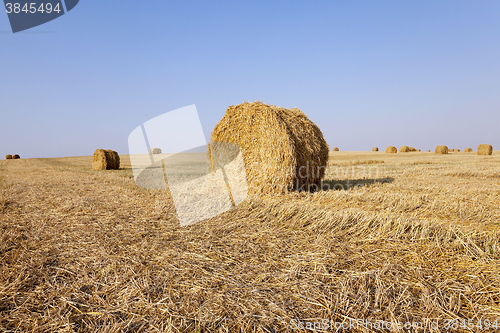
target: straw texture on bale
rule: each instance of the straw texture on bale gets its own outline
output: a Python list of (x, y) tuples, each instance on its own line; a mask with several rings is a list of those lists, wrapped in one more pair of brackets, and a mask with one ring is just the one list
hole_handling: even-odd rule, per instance
[(477, 149), (478, 155), (492, 155), (493, 149), (492, 145), (486, 144), (480, 144)]
[(7, 160), (8, 159), (12, 159), (12, 155), (5, 155), (5, 159)]
[(152, 148), (151, 150), (151, 154), (162, 154), (162, 150), (159, 148)]
[(399, 150), (399, 152), (409, 152), (410, 150), (411, 149), (407, 146), (401, 146)]
[(396, 153), (398, 152), (397, 148), (393, 146), (390, 146), (386, 148), (385, 152), (388, 153)]
[(12, 159), (20, 159), (20, 155), (16, 154), (12, 156)]
[(97, 149), (94, 153), (92, 163), (92, 170), (106, 170), (119, 169), (120, 163), (120, 159), (118, 154), (116, 151), (110, 150)]
[(449, 150), (447, 146), (445, 145), (441, 145), (436, 147), (435, 152), (437, 154), (448, 154)]
[(378, 147), (374, 147), (373, 146), (372, 151), (377, 152), (379, 151), (379, 148)]
[(296, 108), (287, 109), (259, 102), (245, 103), (229, 107), (224, 116), (215, 127), (211, 135), (211, 142), (228, 142), (236, 144), (240, 147), (245, 165), (249, 194), (263, 195), (272, 194), (281, 194), (291, 190), (312, 190), (315, 186), (320, 187), (328, 160), (329, 149), (321, 131), (306, 115)]
[(339, 148), (337, 147), (335, 147), (331, 150), (334, 151), (339, 151)]
[(464, 152), (472, 152), (473, 151), (472, 148), (466, 148), (465, 147)]

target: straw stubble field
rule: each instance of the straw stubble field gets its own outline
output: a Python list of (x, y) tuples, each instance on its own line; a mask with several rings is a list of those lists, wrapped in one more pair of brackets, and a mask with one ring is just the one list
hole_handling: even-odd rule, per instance
[[(500, 319), (500, 250), (498, 238), (500, 218), (500, 151), (489, 157), (460, 153), (442, 155), (425, 153), (389, 154), (374, 152), (331, 152), (323, 190), (313, 194), (295, 193), (263, 199), (248, 199), (234, 209), (202, 223), (181, 228), (176, 220), (174, 207), (165, 191), (140, 189), (135, 185), (128, 156), (122, 155), (121, 170), (91, 171), (92, 156), (1, 161), (0, 233), (0, 330), (7, 332), (280, 332), (293, 331), (292, 319), (313, 322), (325, 319), (341, 322), (357, 319), (373, 322), (423, 322), (430, 320), (461, 319), (479, 321)], [(364, 327), (352, 331), (371, 331)], [(476, 327), (470, 331), (485, 331)]]

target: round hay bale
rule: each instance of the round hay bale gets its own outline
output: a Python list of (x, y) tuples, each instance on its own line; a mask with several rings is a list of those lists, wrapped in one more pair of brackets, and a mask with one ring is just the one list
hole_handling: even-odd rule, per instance
[(410, 150), (411, 149), (407, 146), (402, 146), (399, 148), (399, 152), (403, 153), (405, 152), (409, 152)]
[(412, 152), (416, 152), (416, 149), (413, 147), (409, 147), (409, 151)]
[(108, 165), (108, 169), (119, 169), (120, 167), (120, 158), (117, 152), (112, 150), (106, 150), (106, 151), (108, 154), (109, 158)]
[(480, 144), (477, 149), (478, 155), (492, 155), (493, 149), (492, 145), (486, 144)]
[(435, 152), (437, 154), (448, 154), (449, 151), (448, 147), (444, 145), (441, 145), (436, 147)]
[(5, 155), (5, 156), (6, 161), (8, 159), (12, 159), (13, 158), (12, 155), (8, 154), (10, 155)]
[(241, 150), (245, 166), (249, 194), (265, 195), (270, 194), (280, 194), (293, 190), (307, 190), (314, 191), (315, 187), (319, 188), (327, 165), (329, 149), (321, 131), (306, 115), (296, 108), (287, 109), (258, 102), (252, 102), (229, 107), (224, 116), (215, 127), (211, 135), (211, 142), (227, 142), (237, 144)]
[(159, 148), (152, 148), (151, 150), (151, 154), (162, 154), (162, 150)]
[(109, 150), (97, 149), (94, 153), (92, 163), (92, 170), (104, 170), (119, 169), (120, 161), (119, 154), (115, 151)]
[(385, 151), (387, 153), (397, 153), (398, 151), (396, 147), (392, 146), (388, 146)]
[(374, 152), (378, 152), (379, 150), (379, 148), (377, 147), (373, 147), (372, 150)]
[(421, 152), (421, 149), (417, 149), (416, 152)]
[(454, 152), (460, 152), (460, 149), (454, 149)]
[(427, 150), (427, 152), (431, 152), (431, 150)]
[(335, 147), (331, 150), (334, 151), (339, 151), (339, 148), (337, 147)]
[(465, 147), (464, 152), (473, 152), (472, 148), (466, 148)]
[(20, 155), (16, 154), (12, 156), (12, 159), (20, 159)]

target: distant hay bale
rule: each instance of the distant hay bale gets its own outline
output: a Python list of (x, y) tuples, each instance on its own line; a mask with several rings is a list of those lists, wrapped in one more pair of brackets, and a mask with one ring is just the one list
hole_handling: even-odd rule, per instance
[(388, 146), (385, 151), (387, 153), (397, 153), (398, 151), (396, 147), (392, 146)]
[(20, 155), (16, 154), (12, 156), (12, 159), (20, 159)]
[(377, 152), (379, 151), (379, 148), (378, 147), (374, 147), (373, 146), (372, 151)]
[(281, 194), (293, 190), (314, 190), (314, 186), (319, 188), (327, 165), (329, 149), (321, 131), (306, 115), (296, 108), (287, 109), (258, 102), (248, 103), (228, 107), (224, 116), (215, 127), (211, 135), (211, 142), (227, 142), (237, 144), (241, 150), (245, 166), (249, 194), (263, 195), (270, 194)]
[(437, 154), (448, 154), (449, 151), (448, 147), (444, 145), (441, 145), (436, 147), (435, 152)]
[(159, 148), (152, 148), (151, 150), (151, 154), (162, 154), (162, 150)]
[(416, 152), (416, 149), (413, 147), (409, 147), (409, 151), (412, 152)]
[(5, 159), (8, 160), (6, 159), (11, 159), (14, 157), (11, 155), (5, 155)]
[(337, 147), (335, 147), (331, 150), (334, 151), (339, 151), (339, 148)]
[(417, 149), (416, 152), (421, 152), (421, 149)]
[(460, 149), (454, 149), (454, 152), (460, 152)]
[(427, 152), (431, 152), (431, 150), (427, 150)]
[(473, 152), (472, 148), (466, 148), (465, 147), (464, 152)]
[(401, 146), (399, 150), (399, 152), (403, 153), (404, 152), (409, 152), (410, 150), (411, 149), (407, 146)]
[(92, 163), (92, 170), (106, 170), (119, 169), (120, 163), (120, 159), (118, 154), (116, 151), (110, 150), (97, 149), (94, 153)]
[(492, 155), (493, 149), (492, 145), (486, 144), (480, 144), (477, 149), (478, 155)]

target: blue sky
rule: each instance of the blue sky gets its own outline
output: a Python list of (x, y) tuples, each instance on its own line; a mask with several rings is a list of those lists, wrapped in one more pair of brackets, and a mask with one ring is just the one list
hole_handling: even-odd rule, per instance
[(331, 147), (338, 146), (342, 150), (371, 150), (372, 146), (407, 145), (426, 150), (443, 143), (453, 148), (477, 147), (478, 143), (488, 143), (500, 150), (500, 1), (490, 1), (168, 1), (82, 0), (72, 11), (55, 20), (25, 32), (12, 35), (6, 13), (0, 15), (0, 154), (19, 154), (23, 157), (49, 157), (91, 155), (96, 148), (113, 149), (126, 155), (128, 134), (143, 122), (169, 111), (195, 103), (207, 138), (229, 105), (258, 100), (284, 107), (297, 107), (319, 126)]

